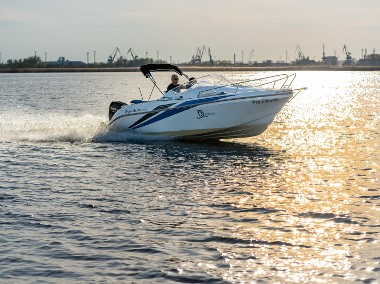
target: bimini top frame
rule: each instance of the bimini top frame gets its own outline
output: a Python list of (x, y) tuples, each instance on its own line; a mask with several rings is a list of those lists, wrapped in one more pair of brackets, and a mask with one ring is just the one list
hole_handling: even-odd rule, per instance
[(140, 70), (144, 75), (147, 78), (151, 77), (151, 71), (173, 71), (177, 73), (182, 76), (186, 76), (187, 77), (177, 66), (169, 64), (145, 64), (147, 65), (142, 65), (140, 68)]
[(188, 76), (181, 71), (177, 66), (170, 64), (148, 64), (140, 66), (140, 70), (143, 74), (145, 77), (150, 79), (154, 85), (148, 100), (150, 100), (150, 98), (155, 87), (159, 90), (162, 95), (166, 94), (158, 87), (158, 86), (156, 82), (151, 73), (151, 72), (156, 71), (173, 71), (180, 75), (185, 77), (189, 80), (190, 80)]

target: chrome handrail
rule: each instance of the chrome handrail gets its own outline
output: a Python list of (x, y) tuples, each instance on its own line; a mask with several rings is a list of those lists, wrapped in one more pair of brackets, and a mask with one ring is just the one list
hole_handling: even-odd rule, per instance
[[(242, 84), (250, 82), (260, 81), (261, 80), (265, 80), (278, 77), (275, 79), (252, 87), (260, 87), (273, 83), (273, 89), (275, 86), (276, 82), (283, 81), (283, 82), (279, 89), (291, 88), (291, 84), (292, 84), (296, 76), (295, 72), (294, 74), (280, 74), (261, 78), (253, 79), (242, 81), (235, 83), (227, 84), (215, 87), (212, 87), (208, 89), (202, 90), (202, 92), (204, 92), (230, 86), (236, 86), (235, 94), (238, 91), (239, 87), (243, 87), (243, 85)], [(290, 80), (290, 81), (287, 85), (288, 80)]]

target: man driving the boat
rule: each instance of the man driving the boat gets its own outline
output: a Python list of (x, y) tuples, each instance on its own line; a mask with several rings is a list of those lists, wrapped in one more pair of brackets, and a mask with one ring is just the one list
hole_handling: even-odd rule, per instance
[(177, 87), (178, 85), (179, 87), (179, 78), (177, 74), (173, 74), (171, 77), (171, 82), (168, 86), (167, 88), (167, 92)]

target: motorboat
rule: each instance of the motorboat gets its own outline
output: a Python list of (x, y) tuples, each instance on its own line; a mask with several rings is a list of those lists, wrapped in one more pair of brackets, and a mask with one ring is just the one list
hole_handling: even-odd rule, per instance
[[(285, 104), (297, 95), (303, 89), (292, 89), (291, 85), (296, 75), (289, 74), (274, 75), (237, 82), (231, 82), (224, 76), (192, 78), (187, 75), (177, 66), (170, 64), (144, 64), (140, 69), (144, 76), (152, 81), (153, 87), (159, 90), (161, 97), (154, 100), (133, 100), (129, 103), (114, 100), (109, 107), (109, 128), (115, 131), (129, 131), (151, 135), (158, 135), (172, 138), (201, 140), (208, 139), (221, 139), (249, 137), (258, 135), (265, 131)], [(168, 91), (162, 91), (154, 78), (152, 72), (171, 71), (183, 77), (186, 82)]]

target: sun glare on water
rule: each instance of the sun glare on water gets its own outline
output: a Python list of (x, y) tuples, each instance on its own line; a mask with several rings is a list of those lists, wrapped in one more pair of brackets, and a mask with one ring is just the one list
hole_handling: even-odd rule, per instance
[[(365, 235), (352, 218), (352, 211), (363, 210), (362, 205), (355, 204), (354, 200), (365, 188), (369, 189), (373, 185), (367, 178), (359, 179), (354, 172), (358, 169), (370, 169), (375, 172), (380, 170), (379, 163), (369, 165), (370, 161), (358, 158), (363, 155), (367, 143), (371, 143), (371, 133), (375, 133), (374, 125), (379, 125), (379, 120), (365, 110), (370, 99), (363, 94), (368, 91), (360, 88), (362, 83), (361, 78), (349, 72), (303, 72), (297, 76), (297, 87), (308, 86), (307, 90), (300, 93), (276, 118), (273, 125), (259, 137), (244, 139), (250, 143), (256, 142), (280, 153), (268, 159), (268, 169), (272, 174), (259, 173), (263, 178), (257, 178), (255, 185), (245, 184), (246, 191), (251, 193), (231, 201), (235, 207), (247, 211), (240, 218), (252, 218), (249, 208), (257, 207), (274, 212), (268, 220), (259, 220), (266, 225), (259, 227), (249, 224), (231, 229), (236, 237), (243, 239), (250, 239), (249, 249), (250, 257), (243, 261), (236, 254), (221, 250), (221, 254), (230, 265), (230, 269), (225, 276), (231, 280), (250, 274), (267, 279), (278, 279), (283, 277), (292, 282), (317, 281), (321, 271), (344, 275), (347, 281), (355, 278), (348, 272), (353, 262), (351, 255), (361, 248), (359, 243), (347, 241), (347, 234), (363, 239)], [(356, 123), (363, 120), (369, 122), (364, 125)], [(247, 173), (256, 174), (247, 168)], [(280, 231), (277, 224), (282, 224)]]

